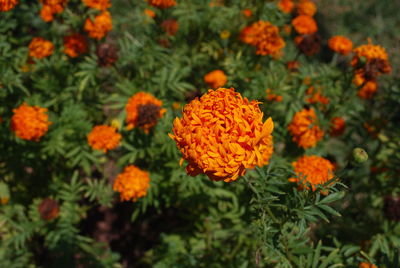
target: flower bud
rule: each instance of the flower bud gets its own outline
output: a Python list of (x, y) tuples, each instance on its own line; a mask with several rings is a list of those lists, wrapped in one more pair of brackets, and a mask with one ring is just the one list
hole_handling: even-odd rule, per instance
[(45, 220), (49, 221), (59, 216), (59, 206), (57, 202), (54, 199), (50, 198), (46, 198), (39, 204), (38, 208), (41, 218)]
[(367, 161), (368, 159), (368, 155), (366, 151), (364, 149), (360, 148), (355, 148), (352, 153), (352, 160), (359, 164), (361, 164)]
[(0, 204), (5, 205), (8, 203), (10, 194), (9, 195), (9, 190), (8, 185), (2, 182), (0, 182)]

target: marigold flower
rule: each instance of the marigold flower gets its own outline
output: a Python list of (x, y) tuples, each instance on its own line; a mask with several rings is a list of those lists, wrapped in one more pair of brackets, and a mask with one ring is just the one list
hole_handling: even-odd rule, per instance
[(168, 8), (169, 8), (176, 5), (176, 1), (174, 0), (147, 0), (149, 4), (155, 7), (163, 9)]
[(317, 10), (315, 3), (309, 0), (301, 0), (297, 5), (297, 13), (300, 15), (314, 16)]
[[(364, 57), (367, 61), (368, 62), (374, 60), (381, 60), (385, 62), (389, 61), (388, 60), (388, 56), (386, 52), (385, 48), (382, 47), (378, 45), (372, 45), (371, 40), (367, 40), (370, 42), (368, 44), (362, 45), (354, 49), (355, 54), (353, 58), (351, 63), (353, 67), (357, 66), (359, 62), (361, 57)], [(383, 71), (384, 72), (390, 72), (390, 70), (391, 69)]]
[(320, 49), (321, 45), (321, 39), (319, 35), (317, 34), (311, 34), (309, 35), (303, 35), (295, 37), (295, 41), (296, 45), (299, 49), (302, 52), (308, 56), (311, 56), (318, 53)]
[(292, 163), (296, 176), (289, 179), (289, 181), (299, 183), (301, 188), (305, 187), (309, 189), (305, 183), (310, 183), (313, 191), (315, 191), (317, 185), (323, 184), (334, 178), (334, 165), (328, 160), (322, 157), (313, 155), (309, 156), (304, 155), (296, 161)]
[(103, 11), (101, 14), (96, 16), (93, 21), (89, 18), (86, 19), (84, 28), (90, 37), (98, 40), (102, 39), (107, 33), (108, 32), (112, 30), (112, 19), (110, 13), (107, 11)]
[(82, 0), (84, 4), (88, 7), (96, 9), (103, 11), (110, 7), (111, 7), (111, 5), (110, 0)]
[(40, 37), (37, 37), (33, 38), (29, 45), (29, 55), (30, 57), (39, 59), (44, 58), (49, 56), (53, 53), (54, 47), (54, 46), (51, 42), (44, 39)]
[(215, 89), (223, 86), (227, 83), (227, 77), (223, 71), (221, 70), (215, 70), (209, 73), (204, 76), (204, 80), (207, 84), (210, 87)]
[(75, 33), (64, 37), (64, 53), (73, 58), (77, 57), (82, 54), (86, 53), (88, 50), (88, 46), (86, 37), (81, 34), (77, 33)]
[(129, 165), (124, 169), (123, 173), (119, 174), (115, 180), (113, 186), (113, 190), (119, 192), (121, 201), (127, 201), (131, 200), (135, 202), (139, 198), (146, 196), (148, 188), (150, 187), (150, 179), (148, 171), (144, 171), (133, 165)]
[(304, 109), (296, 113), (288, 127), (289, 131), (290, 131), (294, 141), (302, 148), (309, 148), (314, 147), (317, 143), (319, 141), (323, 138), (324, 134), (323, 130), (321, 130), (317, 124), (317, 118), (314, 109)]
[(353, 49), (353, 45), (352, 41), (347, 38), (343, 36), (334, 36), (328, 40), (328, 44), (329, 48), (337, 53), (344, 55), (345, 55), (349, 54), (352, 50)]
[(188, 162), (186, 172), (193, 177), (204, 172), (211, 180), (230, 182), (245, 174), (247, 169), (251, 169), (257, 166), (261, 167), (267, 164), (273, 152), (273, 144), (272, 140), (273, 122), (271, 118), (262, 123), (263, 114), (258, 106), (259, 102), (254, 100), (250, 102), (233, 89), (220, 88), (216, 90), (210, 90), (199, 99), (194, 99), (184, 107), (182, 118), (175, 118), (173, 125), (173, 135), (169, 134), (176, 143), (183, 156), (182, 163), (185, 158)]
[(318, 29), (318, 27), (313, 17), (305, 15), (299, 15), (292, 20), (292, 24), (294, 27), (297, 33), (304, 35), (316, 33)]
[(311, 95), (307, 100), (308, 103), (313, 104), (320, 103), (324, 105), (330, 104), (329, 103), (329, 99), (321, 94), (321, 89), (316, 90), (316, 92), (314, 86), (312, 86), (308, 88), (306, 92), (307, 95)]
[(119, 144), (122, 138), (121, 134), (117, 133), (117, 129), (115, 127), (104, 125), (100, 125), (94, 127), (87, 137), (88, 143), (93, 149), (97, 150), (101, 150), (105, 153), (109, 150), (115, 149)]
[(252, 11), (249, 9), (245, 9), (243, 10), (242, 11), (243, 15), (248, 18), (252, 16)]
[(377, 82), (373, 80), (371, 81), (366, 81), (364, 85), (361, 87), (357, 93), (358, 96), (363, 99), (369, 99), (373, 97), (377, 91), (378, 87)]
[(99, 65), (104, 67), (106, 66), (110, 66), (115, 63), (118, 59), (118, 51), (116, 47), (111, 43), (102, 43), (97, 46), (97, 48), (96, 53), (98, 57), (98, 61)]
[(331, 125), (330, 132), (329, 132), (331, 136), (338, 136), (342, 135), (345, 129), (345, 120), (341, 117), (333, 117), (331, 120)]
[(13, 110), (14, 114), (11, 119), (11, 128), (19, 138), (27, 140), (35, 141), (39, 141), (42, 136), (45, 135), (51, 122), (49, 122), (46, 108), (42, 108), (38, 106), (30, 106), (24, 103), (16, 109)]
[(287, 69), (292, 72), (297, 71), (298, 71), (299, 67), (300, 67), (300, 63), (297, 61), (290, 61), (286, 63), (287, 65)]
[(280, 95), (274, 94), (271, 89), (266, 89), (266, 93), (267, 95), (266, 99), (269, 101), (281, 102), (283, 99), (284, 98)]
[(41, 17), (45, 22), (49, 22), (53, 20), (54, 18), (54, 14), (58, 14), (62, 12), (67, 1), (68, 0), (40, 0), (40, 1), (42, 4), (43, 5), (40, 13)]
[(359, 268), (378, 268), (376, 265), (369, 263), (362, 262), (359, 264)]
[(58, 217), (59, 213), (59, 205), (54, 199), (50, 198), (46, 198), (39, 204), (38, 209), (40, 215), (42, 219), (49, 221)]
[(126, 115), (127, 129), (129, 130), (136, 127), (143, 129), (145, 133), (149, 133), (150, 129), (156, 125), (158, 119), (163, 117), (163, 116), (166, 111), (166, 109), (161, 108), (163, 102), (150, 94), (143, 92), (138, 92), (129, 99), (127, 104), (125, 108), (127, 116)]
[(224, 30), (220, 32), (220, 38), (223, 39), (227, 39), (229, 38), (231, 34), (230, 31), (226, 30)]
[(0, 12), (4, 12), (8, 11), (12, 9), (18, 4), (18, 0), (0, 0)]
[(293, 11), (294, 5), (294, 4), (292, 0), (280, 0), (278, 3), (278, 7), (282, 12), (287, 13), (291, 13), (292, 9)]
[(154, 11), (150, 9), (145, 9), (144, 12), (146, 15), (152, 18), (154, 18), (156, 15)]
[(179, 25), (177, 21), (174, 19), (170, 19), (168, 20), (164, 20), (161, 24), (161, 28), (169, 35), (174, 36), (178, 30), (179, 29)]

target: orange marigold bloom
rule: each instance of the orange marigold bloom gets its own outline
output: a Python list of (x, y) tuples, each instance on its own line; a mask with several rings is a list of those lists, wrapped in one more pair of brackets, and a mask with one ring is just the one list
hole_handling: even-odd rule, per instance
[(254, 100), (250, 102), (247, 98), (243, 98), (240, 93), (235, 92), (234, 88), (220, 88), (216, 90), (210, 90), (200, 98), (196, 98), (184, 107), (182, 118), (175, 118), (173, 125), (174, 135), (169, 134), (176, 144), (183, 156), (182, 163), (184, 158), (189, 162), (185, 170), (190, 176), (195, 176), (201, 173), (206, 174), (211, 180), (230, 182), (245, 174), (247, 169), (251, 169), (257, 166), (261, 167), (267, 164), (273, 152), (272, 132), (274, 127), (272, 119), (268, 118), (263, 124), (263, 114), (259, 108), (259, 102)]
[(287, 64), (287, 68), (288, 70), (293, 72), (298, 70), (300, 66), (300, 63), (297, 61), (290, 61), (285, 64)]
[(113, 186), (113, 190), (119, 192), (121, 201), (127, 201), (131, 200), (135, 202), (139, 198), (146, 196), (148, 188), (150, 187), (150, 179), (148, 171), (144, 171), (133, 165), (129, 165), (124, 169), (123, 173), (119, 174), (115, 180)]
[(297, 11), (299, 15), (315, 16), (314, 15), (317, 10), (315, 3), (309, 0), (302, 0), (297, 6)]
[(347, 38), (343, 36), (334, 36), (328, 40), (328, 44), (329, 48), (337, 53), (344, 55), (345, 55), (349, 54), (352, 50), (353, 49), (353, 45), (352, 41)]
[(120, 143), (122, 137), (121, 134), (117, 133), (117, 129), (115, 127), (111, 126), (104, 125), (100, 125), (94, 127), (87, 137), (88, 143), (93, 149), (97, 150), (101, 150), (105, 153), (109, 150), (115, 149)]
[(111, 5), (110, 0), (82, 0), (84, 4), (88, 7), (96, 9), (103, 11), (110, 7), (111, 7)]
[(304, 34), (304, 35), (308, 34), (312, 34), (318, 31), (318, 27), (313, 17), (305, 15), (300, 15), (298, 16), (292, 20), (292, 24), (297, 32), (300, 34)]
[(145, 9), (144, 12), (146, 15), (152, 18), (154, 18), (156, 15), (154, 11), (150, 9)]
[(49, 122), (46, 108), (42, 108), (38, 106), (30, 106), (24, 103), (16, 109), (12, 110), (14, 114), (11, 119), (11, 128), (19, 138), (27, 140), (35, 141), (39, 141), (42, 136), (45, 135), (51, 122)]
[(150, 129), (156, 125), (159, 118), (162, 118), (167, 109), (161, 109), (162, 101), (156, 98), (150, 94), (143, 92), (138, 92), (129, 99), (127, 104), (125, 108), (127, 116), (126, 115), (127, 129), (129, 130), (136, 127), (142, 128), (146, 132), (144, 133), (149, 133)]
[(334, 165), (328, 160), (322, 157), (316, 156), (314, 155), (310, 156), (306, 156), (306, 155), (301, 157), (296, 161), (292, 163), (295, 172), (297, 176), (289, 179), (289, 181), (299, 183), (301, 188), (305, 187), (309, 189), (306, 185), (307, 182), (311, 184), (312, 191), (315, 191), (317, 185), (321, 185), (334, 178)]
[(58, 14), (62, 12), (67, 1), (68, 0), (40, 0), (40, 1), (43, 5), (40, 13), (41, 17), (45, 22), (49, 22), (53, 20), (54, 18), (54, 14)]
[(169, 8), (176, 5), (176, 1), (174, 0), (148, 0), (148, 3), (153, 6), (159, 8), (163, 9), (168, 8)]
[(377, 91), (378, 87), (377, 82), (373, 80), (369, 81), (366, 81), (364, 85), (361, 87), (357, 93), (358, 96), (363, 99), (369, 99), (373, 97)]
[(49, 56), (53, 53), (54, 47), (54, 46), (51, 42), (44, 39), (40, 37), (37, 37), (33, 38), (29, 45), (29, 55), (30, 57), (39, 59), (44, 58)]
[(285, 13), (289, 13), (293, 10), (294, 6), (294, 4), (292, 0), (280, 0), (278, 4), (278, 7), (281, 11)]
[(251, 17), (253, 13), (252, 12), (250, 9), (246, 9), (242, 10), (242, 12), (244, 16), (249, 18), (250, 17)]
[(288, 127), (288, 128), (291, 133), (293, 137), (293, 141), (295, 141), (300, 147), (305, 148), (309, 148), (314, 147), (317, 143), (319, 141), (323, 138), (324, 134), (323, 130), (321, 130), (317, 124), (317, 118), (314, 109), (304, 109), (296, 113)]
[(77, 33), (76, 33), (64, 37), (64, 53), (73, 58), (77, 57), (82, 54), (86, 53), (88, 50), (88, 46), (86, 37), (81, 34)]
[(324, 105), (330, 104), (329, 103), (329, 99), (321, 94), (321, 90), (320, 88), (316, 91), (314, 90), (314, 86), (310, 86), (306, 92), (307, 95), (311, 95), (307, 100), (307, 102), (311, 104), (320, 103)]
[(274, 94), (271, 89), (266, 89), (266, 93), (267, 95), (266, 99), (269, 101), (273, 101), (280, 102), (284, 99), (283, 98), (281, 95)]
[(169, 35), (174, 36), (178, 30), (179, 29), (179, 25), (177, 21), (174, 19), (168, 19), (170, 20), (166, 20), (161, 23), (161, 28)]
[(359, 268), (378, 268), (376, 265), (369, 263), (362, 262), (359, 264)]
[(361, 57), (365, 57), (367, 61), (370, 61), (374, 59), (378, 59), (380, 60), (387, 61), (388, 60), (388, 56), (386, 52), (385, 48), (382, 47), (378, 45), (375, 45), (371, 44), (371, 40), (370, 39), (368, 44), (362, 45), (354, 49), (354, 53), (355, 53), (354, 57), (352, 61), (352, 66), (356, 66), (358, 62)]
[(98, 40), (102, 39), (107, 33), (108, 32), (112, 30), (112, 19), (110, 13), (107, 11), (103, 11), (101, 14), (96, 16), (93, 21), (89, 18), (86, 19), (84, 28), (90, 37)]
[(16, 0), (0, 0), (0, 12), (4, 12), (8, 11), (12, 9), (17, 5), (18, 1)]
[(221, 70), (215, 70), (209, 73), (204, 76), (204, 80), (207, 84), (210, 87), (215, 89), (223, 86), (227, 83), (227, 77), (223, 71)]
[(342, 135), (345, 129), (345, 120), (341, 117), (334, 117), (331, 119), (331, 123), (330, 134), (332, 136), (338, 136)]

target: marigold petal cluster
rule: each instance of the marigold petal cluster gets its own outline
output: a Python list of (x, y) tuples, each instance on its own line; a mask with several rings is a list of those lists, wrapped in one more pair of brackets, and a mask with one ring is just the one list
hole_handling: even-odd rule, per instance
[(174, 36), (177, 32), (179, 28), (179, 26), (178, 22), (174, 19), (168, 19), (170, 20), (166, 20), (161, 23), (161, 28), (169, 35)]
[(176, 143), (184, 159), (188, 161), (186, 171), (190, 176), (195, 176), (201, 173), (206, 174), (211, 180), (230, 182), (245, 174), (247, 169), (251, 169), (257, 166), (261, 167), (267, 164), (273, 152), (272, 130), (274, 126), (271, 117), (263, 123), (263, 114), (259, 108), (259, 102), (254, 100), (250, 102), (247, 98), (243, 97), (233, 89), (220, 88), (216, 90), (210, 90), (200, 98), (196, 98), (184, 107), (182, 118), (175, 118), (173, 125), (174, 134), (170, 136)]
[(88, 143), (93, 149), (97, 150), (101, 150), (105, 153), (109, 150), (115, 149), (120, 143), (122, 136), (118, 133), (116, 128), (112, 126), (103, 125), (99, 125), (94, 127), (87, 137)]
[(352, 50), (353, 48), (353, 44), (351, 40), (343, 36), (333, 36), (335, 37), (331, 37), (328, 41), (328, 44), (329, 48), (335, 52), (340, 54), (345, 55), (349, 54)]
[(42, 8), (40, 13), (41, 17), (45, 22), (49, 22), (53, 20), (54, 19), (54, 15), (57, 14), (61, 13), (64, 9), (65, 3), (66, 5), (67, 0), (40, 0), (40, 1), (42, 4)]
[(323, 138), (324, 134), (323, 130), (317, 125), (317, 118), (314, 109), (304, 109), (296, 113), (293, 118), (291, 123), (289, 124), (288, 129), (293, 137), (293, 141), (297, 143), (300, 147), (305, 148), (310, 148), (316, 146), (317, 142)]
[(82, 0), (84, 4), (88, 7), (96, 9), (103, 11), (110, 7), (111, 7), (111, 5), (110, 0)]
[(252, 16), (253, 14), (251, 10), (249, 9), (244, 9), (243, 11), (242, 9), (242, 14), (246, 17), (248, 18)]
[(297, 13), (300, 15), (314, 16), (317, 10), (315, 3), (309, 0), (301, 0), (297, 5)]
[(12, 9), (18, 4), (18, 0), (0, 0), (0, 12), (6, 12)]
[(334, 165), (328, 160), (322, 157), (313, 155), (309, 156), (304, 155), (296, 161), (292, 163), (296, 176), (289, 179), (289, 181), (299, 183), (301, 188), (305, 187), (309, 189), (306, 184), (309, 183), (313, 191), (315, 191), (317, 185), (323, 184), (334, 178), (333, 170), (335, 169)]
[(305, 35), (310, 34), (316, 33), (318, 31), (318, 27), (316, 22), (313, 17), (306, 15), (299, 15), (292, 20), (292, 24), (294, 27), (297, 33)]
[(130, 166), (125, 167), (124, 171), (118, 175), (114, 182), (113, 186), (113, 190), (119, 192), (121, 201), (127, 201), (131, 200), (135, 202), (139, 198), (146, 196), (148, 188), (150, 187), (150, 177), (148, 172), (144, 171), (133, 165), (128, 165)]
[(16, 109), (12, 110), (14, 114), (11, 119), (11, 128), (19, 138), (26, 140), (39, 141), (41, 137), (47, 134), (48, 128), (51, 123), (48, 119), (47, 109), (37, 106), (30, 106), (24, 103)]
[(205, 84), (206, 82), (208, 86), (214, 89), (217, 88), (224, 86), (227, 82), (227, 77), (223, 71), (221, 70), (215, 70), (205, 75), (204, 78)]
[(80, 56), (82, 54), (86, 53), (88, 50), (88, 46), (86, 37), (84, 35), (77, 33), (76, 33), (64, 37), (64, 53), (73, 58)]
[(359, 268), (379, 268), (375, 265), (370, 263), (362, 262), (359, 264)]
[(345, 120), (341, 117), (333, 117), (331, 120), (331, 125), (330, 132), (329, 132), (331, 136), (338, 136), (342, 135), (345, 129)]
[(156, 15), (154, 11), (150, 9), (145, 9), (144, 12), (148, 17), (154, 18)]
[(148, 0), (148, 3), (153, 6), (159, 8), (163, 9), (172, 7), (176, 5), (177, 4), (175, 0)]
[(291, 13), (295, 5), (294, 6), (293, 0), (280, 0), (278, 3), (278, 7), (282, 12), (287, 13)]
[(29, 56), (33, 58), (39, 59), (44, 58), (49, 56), (53, 53), (54, 49), (54, 47), (53, 43), (44, 39), (40, 37), (37, 37), (33, 38), (29, 45)]
[(366, 81), (363, 85), (358, 91), (357, 94), (360, 98), (365, 99), (369, 99), (373, 97), (376, 93), (378, 89), (378, 85), (376, 81), (374, 80), (370, 80), (372, 81)]
[(94, 21), (89, 18), (86, 19), (84, 28), (90, 37), (99, 40), (103, 38), (108, 32), (112, 30), (112, 19), (110, 13), (107, 11), (103, 11), (101, 14), (97, 15), (94, 19)]
[(353, 52), (355, 53), (354, 57), (352, 61), (352, 66), (355, 68), (361, 57), (363, 57), (367, 59), (367, 61), (370, 61), (374, 59), (379, 59), (384, 61), (388, 61), (388, 55), (386, 51), (382, 46), (378, 45), (374, 45), (370, 43), (368, 43), (355, 48)]
[(126, 114), (127, 130), (138, 127), (145, 131), (145, 133), (149, 133), (150, 129), (157, 124), (158, 119), (162, 118), (167, 109), (162, 109), (162, 101), (156, 98), (152, 95), (144, 92), (138, 92), (129, 99), (127, 104), (125, 108), (127, 116)]
[(322, 95), (321, 90), (319, 87), (316, 91), (313, 85), (307, 89), (306, 94), (310, 96), (306, 101), (311, 104), (314, 104), (319, 103), (323, 105), (328, 105), (330, 101), (329, 98), (326, 97)]
[(267, 94), (266, 98), (268, 101), (275, 102), (281, 102), (283, 99), (284, 98), (280, 95), (274, 93), (273, 94), (271, 89), (266, 89), (266, 96)]

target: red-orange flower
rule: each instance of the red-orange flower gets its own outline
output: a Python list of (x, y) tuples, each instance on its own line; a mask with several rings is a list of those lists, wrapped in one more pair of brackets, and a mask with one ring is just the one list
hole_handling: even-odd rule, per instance
[(266, 89), (266, 93), (267, 95), (266, 99), (269, 101), (281, 102), (283, 99), (284, 98), (280, 95), (274, 94), (271, 89)]
[(170, 20), (166, 20), (161, 23), (161, 28), (169, 35), (174, 36), (178, 30), (179, 29), (179, 25), (177, 21), (174, 19), (168, 19)]
[(307, 34), (312, 34), (318, 31), (318, 27), (313, 17), (305, 15), (300, 15), (298, 16), (292, 20), (292, 24), (297, 32), (300, 34), (306, 35)]
[(249, 18), (250, 17), (252, 16), (252, 11), (249, 9), (245, 9), (243, 10), (242, 11), (242, 12), (244, 16)]
[(77, 57), (82, 54), (86, 53), (88, 50), (88, 46), (86, 37), (81, 34), (77, 33), (76, 33), (64, 37), (64, 53), (73, 58)]
[(323, 130), (321, 130), (317, 124), (317, 118), (314, 109), (304, 109), (296, 113), (288, 127), (288, 128), (291, 133), (293, 137), (293, 141), (295, 141), (300, 147), (305, 148), (309, 148), (314, 147), (317, 143), (319, 141), (323, 138), (324, 134)]
[(88, 7), (100, 10), (105, 10), (111, 6), (110, 0), (82, 0), (84, 4)]
[(292, 0), (280, 0), (278, 3), (278, 7), (281, 11), (285, 13), (289, 13), (293, 10), (294, 6), (294, 4)]
[(54, 46), (51, 42), (44, 39), (40, 37), (37, 37), (33, 38), (29, 45), (29, 55), (30, 57), (39, 59), (44, 58), (49, 56), (53, 53), (54, 47)]
[(101, 150), (105, 153), (109, 150), (115, 149), (120, 143), (122, 136), (118, 133), (116, 128), (112, 126), (103, 125), (99, 125), (94, 127), (87, 137), (88, 142), (91, 147), (96, 150)]
[(362, 262), (359, 264), (359, 268), (379, 268), (375, 265), (370, 263)]
[(162, 101), (156, 98), (150, 94), (143, 92), (138, 92), (129, 99), (127, 104), (125, 108), (127, 116), (126, 114), (127, 129), (129, 130), (136, 127), (143, 129), (145, 133), (149, 133), (150, 129), (156, 125), (159, 118), (162, 118), (167, 109), (162, 109)]
[(251, 169), (257, 166), (261, 167), (267, 164), (273, 152), (272, 132), (273, 128), (273, 121), (269, 117), (263, 124), (263, 114), (259, 108), (259, 102), (254, 100), (250, 102), (247, 98), (243, 97), (233, 89), (220, 88), (216, 90), (210, 90), (199, 99), (194, 99), (183, 108), (183, 116), (174, 120), (173, 129), (174, 135), (169, 135), (176, 143), (183, 156), (182, 163), (184, 159), (188, 161), (186, 171), (190, 176), (195, 176), (201, 173), (206, 174), (211, 180), (230, 182), (245, 174), (247, 169)]
[(35, 141), (39, 141), (42, 136), (45, 135), (51, 122), (49, 122), (46, 108), (42, 108), (38, 106), (30, 106), (24, 103), (16, 109), (13, 110), (14, 114), (11, 119), (11, 128), (19, 138), (27, 140)]
[(293, 71), (298, 71), (299, 67), (300, 67), (300, 63), (297, 61), (290, 61), (286, 63), (287, 65), (287, 69), (290, 71), (295, 72)]
[(169, 8), (176, 5), (176, 1), (174, 0), (147, 0), (150, 5), (157, 7), (162, 9)]
[(347, 38), (343, 36), (334, 36), (328, 40), (328, 44), (329, 48), (337, 53), (344, 55), (346, 55), (350, 53), (352, 51), (353, 45), (352, 41)]
[(124, 169), (123, 173), (119, 174), (115, 180), (113, 186), (113, 190), (119, 192), (121, 201), (127, 201), (131, 200), (135, 202), (139, 198), (146, 196), (148, 188), (150, 187), (150, 179), (148, 171), (144, 171), (133, 165), (129, 165)]
[(156, 15), (154, 11), (150, 9), (145, 9), (144, 12), (146, 15), (152, 18), (154, 18)]
[(300, 15), (314, 16), (317, 10), (315, 3), (309, 0), (301, 0), (299, 4), (298, 2), (297, 9), (297, 13)]
[(18, 0), (0, 0), (0, 12), (4, 12), (8, 11), (12, 9), (18, 4)]
[(39, 204), (38, 209), (38, 211), (42, 219), (49, 221), (54, 219), (58, 217), (59, 213), (59, 204), (54, 199), (50, 198), (46, 198)]
[(329, 104), (329, 99), (321, 94), (321, 89), (315, 90), (314, 86), (312, 86), (308, 88), (306, 92), (307, 95), (311, 95), (308, 99), (307, 97), (307, 102), (311, 104), (322, 103), (320, 104), (325, 105)]
[(84, 28), (90, 37), (98, 40), (102, 39), (108, 32), (112, 30), (112, 19), (110, 13), (107, 11), (103, 11), (101, 14), (96, 16), (93, 21), (89, 18), (86, 19)]
[(376, 81), (374, 80), (370, 80), (372, 81), (366, 81), (357, 93), (358, 96), (363, 99), (369, 99), (373, 97), (377, 91), (378, 87), (378, 85)]
[(65, 3), (66, 5), (67, 0), (40, 0), (40, 1), (42, 4), (42, 8), (40, 13), (41, 17), (44, 21), (49, 22), (53, 20), (54, 19), (54, 15), (57, 14), (61, 13), (64, 9)]
[(330, 132), (329, 132), (331, 136), (338, 136), (342, 135), (345, 129), (345, 120), (341, 117), (333, 117), (331, 120), (331, 125)]
[(204, 76), (204, 80), (207, 84), (210, 87), (215, 89), (223, 86), (227, 83), (227, 77), (223, 71), (221, 70), (215, 70), (209, 73)]
[(296, 176), (289, 179), (289, 181), (299, 183), (301, 188), (305, 187), (309, 189), (305, 183), (310, 183), (313, 191), (315, 191), (317, 185), (321, 185), (334, 178), (334, 165), (328, 160), (322, 157), (316, 156), (315, 155), (309, 156), (305, 156), (307, 155), (301, 157), (296, 161), (292, 163)]

